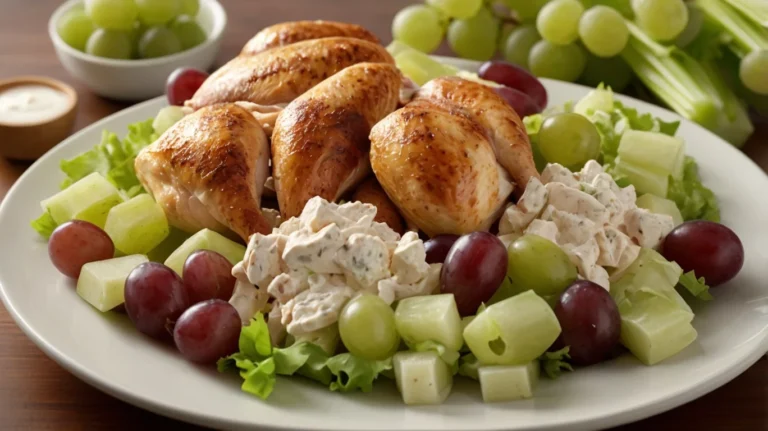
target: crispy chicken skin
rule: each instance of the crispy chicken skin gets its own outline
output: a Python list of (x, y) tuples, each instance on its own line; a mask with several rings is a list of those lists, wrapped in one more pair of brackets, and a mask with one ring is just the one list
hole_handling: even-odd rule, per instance
[(443, 233), (462, 234), (488, 229), (499, 214), (513, 188), (511, 178), (524, 187), (531, 176), (538, 176), (531, 153), (529, 141), (515, 112), (489, 88), (481, 84), (457, 78), (439, 78), (426, 84), (409, 104), (385, 118), (371, 130), (371, 166), (381, 185), (408, 221), (416, 225), (430, 236)]
[(397, 105), (402, 76), (394, 65), (379, 63), (363, 63), (348, 67), (313, 88), (287, 106), (278, 117), (272, 138), (272, 157), (273, 175), (280, 209), (284, 219), (299, 215), (309, 199), (317, 195), (334, 202), (370, 174), (369, 155), (370, 143), (368, 137), (372, 126), (394, 110)]
[(265, 51), (260, 54), (236, 57), (211, 75), (198, 90), (192, 98), (186, 102), (186, 106), (196, 109), (216, 103), (244, 101), (267, 107), (289, 103), (322, 81), (349, 66), (363, 62), (395, 64), (393, 58), (381, 45), (360, 39), (339, 37), (305, 41)]
[(404, 221), (398, 209), (395, 205), (389, 198), (381, 186), (376, 178), (372, 176), (358, 186), (352, 196), (352, 201), (358, 201), (373, 205), (378, 208), (374, 220), (381, 223), (385, 223), (392, 229), (401, 235), (405, 233)]
[(497, 160), (507, 171), (520, 191), (524, 190), (530, 178), (539, 176), (534, 163), (529, 139), (519, 115), (511, 108), (494, 92), (486, 86), (455, 77), (446, 77), (432, 80), (419, 90), (414, 99), (440, 99), (448, 101), (457, 106), (484, 129), (495, 152)]
[(136, 173), (142, 184), (162, 207), (171, 225), (190, 233), (207, 228), (232, 236), (233, 232), (245, 241), (254, 233), (271, 233), (271, 226), (262, 214), (260, 205), (263, 186), (268, 173), (269, 147), (267, 136), (250, 111), (236, 104), (219, 104), (201, 109), (185, 117), (164, 133), (157, 141), (140, 152), (135, 161)]
[(247, 42), (242, 51), (242, 55), (254, 55), (272, 48), (284, 46), (307, 40), (335, 37), (347, 37), (365, 40), (375, 43), (380, 43), (379, 39), (368, 30), (358, 25), (329, 21), (315, 20), (317, 21), (300, 21), (281, 23), (263, 29)]

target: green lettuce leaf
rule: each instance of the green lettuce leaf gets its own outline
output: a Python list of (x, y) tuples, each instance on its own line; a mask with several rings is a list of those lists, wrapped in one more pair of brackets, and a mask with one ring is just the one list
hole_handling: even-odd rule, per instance
[(257, 361), (262, 360), (272, 355), (272, 350), (271, 341), (267, 324), (262, 313), (257, 313), (254, 317), (249, 325), (242, 328), (239, 340), (239, 350), (247, 358), (253, 361)]
[(328, 360), (328, 356), (322, 348), (312, 343), (302, 342), (283, 349), (277, 348), (273, 349), (273, 357), (276, 368), (276, 373), (280, 375), (289, 375), (298, 374), (326, 385), (330, 384), (332, 380), (332, 375), (330, 371), (325, 365)]
[(411, 347), (412, 350), (418, 352), (426, 352), (431, 351), (437, 353), (444, 362), (450, 366), (453, 374), (458, 373), (459, 352), (447, 349), (445, 346), (440, 343), (429, 340), (417, 344)]
[(567, 361), (570, 359), (569, 350), (569, 346), (554, 352), (545, 352), (539, 359), (542, 371), (551, 379), (556, 379), (565, 371), (573, 371), (573, 366)]
[(38, 218), (34, 220), (30, 223), (32, 228), (45, 238), (48, 239), (57, 226), (57, 224), (54, 220), (50, 214), (50, 212), (46, 211)]
[(649, 113), (640, 114), (636, 109), (632, 108), (626, 107), (619, 101), (614, 101), (615, 110), (626, 118), (629, 123), (629, 127), (633, 130), (657, 132), (671, 136), (675, 135), (680, 125), (680, 121), (667, 122), (655, 117)]
[(134, 160), (139, 151), (154, 141), (157, 137), (152, 126), (152, 119), (132, 124), (128, 126), (128, 135), (121, 141), (115, 133), (104, 131), (100, 143), (93, 148), (71, 159), (60, 161), (60, 168), (67, 175), (61, 186), (65, 188), (82, 178), (94, 172), (98, 172), (110, 181), (119, 189), (130, 192), (134, 195), (140, 193), (140, 184), (135, 174), (133, 166)]
[(709, 292), (709, 287), (706, 283), (705, 279), (702, 277), (697, 278), (693, 270), (683, 274), (679, 277), (679, 284), (693, 296), (698, 299), (706, 301), (714, 299), (712, 295)]
[(475, 380), (479, 380), (478, 370), (480, 366), (479, 360), (475, 356), (474, 354), (470, 353), (465, 355), (460, 358), (459, 363), (458, 374)]
[(374, 381), (380, 373), (392, 369), (392, 362), (391, 358), (383, 361), (376, 361), (359, 358), (348, 353), (344, 353), (331, 357), (325, 364), (336, 379), (330, 383), (330, 390), (335, 391), (348, 392), (356, 390), (360, 390), (364, 392), (370, 392)]
[(268, 358), (258, 363), (245, 359), (238, 361), (237, 365), (240, 370), (240, 376), (244, 379), (241, 388), (244, 392), (252, 394), (264, 399), (268, 398), (274, 388), (276, 381), (275, 363), (273, 358)]
[(679, 179), (670, 178), (668, 193), (667, 198), (675, 202), (679, 209), (684, 220), (707, 220), (716, 222), (720, 222), (720, 210), (716, 197), (712, 191), (704, 186), (701, 181), (698, 174), (698, 167), (694, 159), (688, 156), (685, 159), (683, 178)]

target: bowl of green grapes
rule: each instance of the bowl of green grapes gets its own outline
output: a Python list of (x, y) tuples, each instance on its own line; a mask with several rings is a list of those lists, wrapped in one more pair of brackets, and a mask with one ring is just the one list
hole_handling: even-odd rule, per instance
[(207, 70), (214, 64), (226, 23), (226, 12), (217, 0), (68, 0), (53, 13), (49, 22), (49, 33), (58, 57), (65, 69), (99, 95), (116, 100), (135, 101), (148, 99), (163, 94), (168, 75), (180, 66)]

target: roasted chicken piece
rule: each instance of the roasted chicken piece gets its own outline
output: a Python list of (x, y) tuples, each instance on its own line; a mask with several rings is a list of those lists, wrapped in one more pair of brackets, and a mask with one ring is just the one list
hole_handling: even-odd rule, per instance
[(381, 45), (360, 39), (340, 37), (333, 37), (306, 41), (268, 50), (256, 55), (238, 56), (216, 71), (205, 81), (192, 98), (186, 102), (187, 106), (196, 109), (216, 103), (247, 101), (267, 109), (284, 106), (327, 78), (351, 65), (364, 62), (394, 64), (392, 57)]
[(371, 164), (377, 179), (407, 220), (417, 226), (430, 236), (443, 233), (461, 234), (488, 229), (500, 213), (513, 188), (512, 180), (524, 190), (530, 177), (537, 175), (528, 138), (515, 111), (489, 87), (459, 78), (451, 77), (434, 79), (418, 91), (413, 101), (378, 123), (371, 131)]
[(242, 55), (254, 55), (272, 48), (284, 46), (307, 40), (335, 37), (347, 37), (365, 40), (375, 43), (379, 43), (379, 39), (368, 30), (358, 25), (329, 21), (315, 20), (317, 21), (300, 21), (281, 23), (263, 29), (247, 42), (242, 51)]
[(395, 205), (389, 198), (375, 177), (372, 176), (357, 187), (352, 196), (352, 201), (358, 201), (373, 205), (377, 208), (377, 212), (374, 221), (387, 224), (393, 230), (402, 235), (405, 231), (404, 221), (398, 209)]
[(379, 63), (362, 63), (344, 69), (313, 88), (291, 103), (279, 114), (272, 138), (272, 172), (279, 204), (283, 219), (299, 215), (309, 199), (315, 196), (320, 196), (330, 201), (335, 201), (370, 174), (369, 154), (370, 144), (368, 137), (372, 126), (396, 109), (402, 77), (394, 65)]
[(231, 236), (235, 234), (247, 242), (250, 235), (256, 233), (268, 234), (273, 228), (263, 215), (260, 206), (263, 186), (268, 175), (269, 145), (267, 135), (249, 110), (237, 104), (217, 104), (197, 111), (185, 117), (168, 130), (155, 142), (141, 151), (135, 161), (135, 170), (142, 184), (162, 207), (171, 225), (190, 233), (206, 228)]

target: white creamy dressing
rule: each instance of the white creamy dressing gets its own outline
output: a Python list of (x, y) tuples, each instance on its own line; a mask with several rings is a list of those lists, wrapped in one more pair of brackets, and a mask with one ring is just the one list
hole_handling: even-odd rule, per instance
[(0, 122), (18, 125), (30, 123), (39, 123), (54, 119), (66, 112), (69, 107), (69, 100), (66, 94), (49, 86), (32, 84), (11, 87), (0, 92)]

